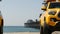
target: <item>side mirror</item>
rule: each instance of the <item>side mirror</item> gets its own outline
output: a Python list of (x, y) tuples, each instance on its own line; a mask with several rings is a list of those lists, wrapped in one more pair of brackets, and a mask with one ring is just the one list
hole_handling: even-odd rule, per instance
[(42, 6), (41, 10), (42, 10), (46, 11), (46, 6)]
[(42, 13), (38, 16), (41, 17)]

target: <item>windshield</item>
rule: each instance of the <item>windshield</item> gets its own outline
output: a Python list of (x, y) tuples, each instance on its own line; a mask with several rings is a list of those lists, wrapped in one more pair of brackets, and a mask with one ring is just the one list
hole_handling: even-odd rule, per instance
[(54, 2), (56, 3), (50, 3), (49, 9), (50, 8), (60, 8), (60, 3), (58, 2)]

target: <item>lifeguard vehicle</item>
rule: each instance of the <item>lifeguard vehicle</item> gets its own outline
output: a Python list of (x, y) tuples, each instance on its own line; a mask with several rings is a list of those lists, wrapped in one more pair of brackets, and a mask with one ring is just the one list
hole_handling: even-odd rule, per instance
[[(3, 34), (3, 18), (0, 10), (0, 34)], [(1, 3), (2, 0), (0, 0)]]
[(60, 31), (60, 0), (45, 0), (44, 3), (45, 1), (44, 7), (43, 5), (41, 9), (45, 12), (40, 16), (40, 34), (50, 34), (55, 31)]
[(3, 34), (3, 18), (0, 10), (0, 34)]

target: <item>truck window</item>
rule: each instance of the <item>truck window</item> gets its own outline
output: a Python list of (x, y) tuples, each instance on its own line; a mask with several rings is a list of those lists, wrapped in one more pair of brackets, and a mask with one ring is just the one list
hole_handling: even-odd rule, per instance
[(56, 2), (54, 3), (50, 3), (49, 9), (50, 8), (60, 8), (60, 2)]

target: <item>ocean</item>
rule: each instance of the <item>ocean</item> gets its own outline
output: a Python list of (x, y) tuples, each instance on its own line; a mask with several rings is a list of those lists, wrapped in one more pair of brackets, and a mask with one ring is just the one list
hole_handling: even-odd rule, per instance
[(4, 26), (3, 28), (3, 32), (39, 32), (41, 30), (39, 29), (31, 28), (27, 28), (23, 26)]

